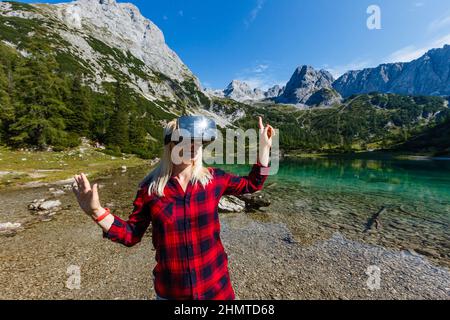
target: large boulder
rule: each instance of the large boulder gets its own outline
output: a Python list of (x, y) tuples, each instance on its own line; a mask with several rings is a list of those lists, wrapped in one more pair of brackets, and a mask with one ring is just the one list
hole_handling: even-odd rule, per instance
[(234, 196), (224, 196), (220, 199), (219, 206), (219, 211), (225, 213), (243, 212), (246, 206), (246, 203), (238, 198)]

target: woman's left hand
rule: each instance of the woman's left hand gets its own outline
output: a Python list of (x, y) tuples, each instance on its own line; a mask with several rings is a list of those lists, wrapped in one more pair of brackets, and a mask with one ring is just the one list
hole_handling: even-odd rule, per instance
[(262, 117), (260, 116), (259, 115), (258, 120), (259, 124), (260, 146), (263, 150), (263, 148), (269, 148), (269, 150), (272, 146), (272, 139), (275, 134), (275, 130), (274, 129), (271, 125), (267, 123), (265, 127), (263, 124)]
[(264, 126), (262, 121), (262, 117), (258, 116), (259, 128), (259, 141), (260, 145), (259, 150), (259, 159), (260, 163), (264, 166), (268, 166), (270, 158), (270, 150), (272, 146), (273, 136), (275, 135), (275, 131), (273, 127), (272, 126), (268, 124)]

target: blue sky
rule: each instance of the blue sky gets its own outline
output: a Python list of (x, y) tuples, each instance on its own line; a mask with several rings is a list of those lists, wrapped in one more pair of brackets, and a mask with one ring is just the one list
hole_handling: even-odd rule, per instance
[[(209, 88), (223, 88), (233, 79), (245, 80), (253, 87), (266, 87), (276, 84), (285, 84), (297, 66), (305, 64), (329, 70), (336, 76), (348, 70), (374, 66), (384, 62), (409, 61), (421, 55), (428, 49), (450, 43), (450, 0), (238, 0), (129, 0), (139, 7), (142, 13), (161, 28), (169, 45), (199, 78), (203, 85)], [(378, 5), (381, 11), (381, 29), (369, 30), (366, 23), (369, 16), (366, 9), (373, 4)], [(62, 1), (43, 1), (53, 3)]]

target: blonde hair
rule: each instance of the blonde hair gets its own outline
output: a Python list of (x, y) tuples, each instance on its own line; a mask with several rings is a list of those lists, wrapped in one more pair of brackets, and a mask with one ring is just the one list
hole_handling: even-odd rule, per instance
[[(148, 186), (148, 195), (155, 194), (161, 197), (164, 197), (164, 190), (168, 182), (172, 175), (173, 164), (171, 158), (172, 147), (173, 143), (165, 145), (161, 159), (157, 167), (148, 174), (139, 185), (139, 187)], [(192, 184), (200, 183), (204, 188), (212, 179), (212, 175), (208, 168), (203, 166), (202, 158), (202, 154), (200, 154), (197, 160), (193, 160), (193, 170), (191, 180)], [(171, 135), (173, 131), (177, 129), (177, 120), (175, 119), (166, 124), (164, 127), (164, 137), (167, 135)], [(197, 151), (202, 153), (202, 147)]]

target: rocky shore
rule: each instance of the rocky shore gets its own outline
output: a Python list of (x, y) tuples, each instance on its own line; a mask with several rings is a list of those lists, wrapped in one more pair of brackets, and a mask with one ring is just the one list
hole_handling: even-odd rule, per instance
[[(298, 214), (295, 226), (281, 218), (276, 202), (263, 210), (251, 213), (233, 213), (221, 214), (222, 231), (221, 236), (229, 258), (231, 279), (238, 299), (450, 299), (450, 273), (449, 269), (411, 251), (389, 248), (352, 239), (341, 230), (320, 226), (306, 215)], [(1, 235), (0, 258), (0, 281), (2, 285), (0, 299), (154, 299), (154, 295), (151, 272), (154, 266), (154, 251), (151, 244), (151, 234), (147, 232), (142, 242), (133, 248), (127, 248), (102, 239), (100, 229), (78, 209), (72, 194), (67, 192), (56, 197), (62, 203), (55, 214), (8, 235)], [(138, 181), (143, 175), (142, 170), (129, 170), (98, 180), (104, 186), (100, 190), (101, 199), (124, 217), (130, 212)], [(16, 215), (33, 215), (27, 207), (34, 198), (48, 198), (54, 191), (46, 187), (37, 189), (32, 193), (2, 195), (4, 200), (9, 199), (9, 209), (14, 206), (23, 208)], [(79, 271), (80, 278), (79, 286), (73, 287), (72, 276)], [(300, 230), (316, 230), (318, 236), (312, 237), (310, 232)], [(302, 207), (297, 203), (298, 212), (302, 213)], [(9, 223), (21, 223), (11, 218)], [(373, 281), (379, 271), (378, 281)]]

